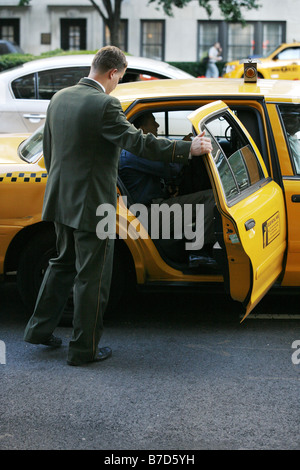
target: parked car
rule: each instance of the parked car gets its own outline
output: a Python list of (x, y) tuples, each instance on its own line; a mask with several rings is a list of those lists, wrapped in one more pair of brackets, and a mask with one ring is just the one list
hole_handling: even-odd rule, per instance
[(25, 54), (24, 53), (24, 51), (16, 44), (10, 41), (6, 40), (0, 40), (0, 55), (15, 53)]
[[(219, 288), (223, 289), (242, 305), (247, 316), (273, 285), (300, 289), (300, 154), (293, 153), (294, 145), (299, 144), (300, 83), (292, 81), (258, 80), (257, 84), (219, 78), (217, 88), (215, 79), (203, 79), (152, 81), (120, 85), (113, 93), (119, 98), (128, 120), (132, 121), (142, 113), (151, 111), (161, 124), (160, 135), (179, 140), (193, 128), (194, 135), (203, 130), (212, 138), (213, 152), (201, 158), (193, 158), (189, 168), (194, 178), (192, 191), (213, 188), (215, 199), (215, 232), (217, 241), (211, 253), (217, 262), (218, 270), (191, 262), (190, 249), (187, 245), (189, 238), (174, 240), (153, 237), (150, 226), (141, 225), (135, 206), (131, 205), (131, 196), (120, 177), (116, 189), (118, 196), (114, 267), (110, 302), (116, 303), (128, 288), (130, 283), (145, 289), (179, 289), (185, 287), (214, 292)], [(20, 144), (24, 136), (14, 135), (0, 136), (0, 273), (4, 280), (16, 275), (20, 293), (26, 305), (32, 309), (49, 258), (55, 255), (55, 237), (52, 224), (41, 221), (43, 198), (47, 176), (43, 162), (41, 128)], [(294, 143), (290, 142), (289, 118), (294, 124)], [(178, 114), (182, 123), (180, 134), (177, 118)], [(183, 121), (184, 112), (189, 116)]]
[[(270, 79), (277, 79), (296, 80), (300, 79), (300, 42), (293, 42), (295, 43), (282, 44), (271, 53), (264, 57), (259, 58), (259, 62), (257, 63), (258, 75), (259, 78)], [(244, 70), (243, 69), (243, 64), (238, 61), (233, 61), (225, 64), (223, 73), (223, 77), (228, 78), (239, 78), (243, 77)], [(253, 60), (257, 60), (256, 56)]]
[[(53, 94), (61, 89), (76, 84), (83, 77), (88, 75), (91, 63), (94, 55), (90, 54), (67, 55), (31, 61), (20, 66), (0, 73), (0, 133), (32, 132), (44, 122), (48, 104)], [(191, 78), (191, 75), (164, 62), (133, 56), (127, 56), (128, 68), (122, 82), (130, 81), (173, 78)]]

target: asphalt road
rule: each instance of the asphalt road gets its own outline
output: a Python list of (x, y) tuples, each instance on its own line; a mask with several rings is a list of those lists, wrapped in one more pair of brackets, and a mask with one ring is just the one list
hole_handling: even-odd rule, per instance
[[(240, 325), (238, 312), (223, 296), (171, 295), (156, 294), (136, 295), (132, 302), (123, 305), (122, 310), (107, 317), (105, 332), (101, 344), (112, 346), (113, 356), (105, 362), (82, 367), (71, 367), (66, 364), (67, 348), (71, 333), (70, 326), (60, 326), (55, 333), (63, 338), (63, 347), (56, 350), (24, 343), (22, 337), (25, 324), (24, 310), (14, 285), (1, 286), (0, 291), (0, 339), (6, 344), (6, 364), (0, 364), (0, 450), (63, 450), (107, 450), (110, 454), (114, 450), (171, 450), (185, 453), (198, 450), (265, 449), (300, 449), (299, 393), (300, 365), (292, 363), (293, 342), (300, 339), (299, 296), (270, 296), (261, 302), (249, 319)], [(278, 319), (277, 314), (286, 314), (286, 319)]]

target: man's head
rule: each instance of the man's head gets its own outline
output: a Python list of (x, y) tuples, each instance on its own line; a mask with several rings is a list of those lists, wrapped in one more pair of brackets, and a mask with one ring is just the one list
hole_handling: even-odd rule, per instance
[(127, 64), (126, 58), (123, 52), (118, 48), (114, 46), (107, 46), (100, 49), (96, 54), (94, 58), (92, 63), (90, 72), (89, 77), (94, 79), (100, 82), (105, 88), (107, 94), (114, 90), (117, 85), (122, 78), (126, 70)]
[(134, 124), (136, 128), (138, 128), (142, 129), (144, 134), (151, 133), (157, 136), (157, 131), (159, 127), (159, 125), (156, 121), (152, 113), (148, 112), (141, 115), (137, 118), (136, 119), (133, 124)]

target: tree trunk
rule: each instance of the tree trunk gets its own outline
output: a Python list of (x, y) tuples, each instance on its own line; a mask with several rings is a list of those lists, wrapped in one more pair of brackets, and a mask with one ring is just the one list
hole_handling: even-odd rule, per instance
[(120, 19), (114, 18), (112, 20), (108, 20), (108, 21), (107, 25), (110, 31), (110, 45), (113, 45), (119, 47), (119, 37), (120, 23)]
[(114, 0), (114, 11), (113, 9), (112, 0), (102, 0), (104, 6), (106, 11), (106, 16), (98, 3), (94, 0), (90, 0), (93, 6), (102, 18), (104, 22), (105, 26), (107, 26), (110, 32), (110, 44), (119, 47), (119, 32), (120, 26), (121, 8), (121, 4), (123, 0)]

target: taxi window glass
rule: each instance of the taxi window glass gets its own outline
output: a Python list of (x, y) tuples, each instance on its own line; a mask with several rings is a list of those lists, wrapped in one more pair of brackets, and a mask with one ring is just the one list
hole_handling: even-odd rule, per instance
[(212, 154), (219, 173), (222, 185), (227, 201), (231, 201), (236, 197), (241, 195), (247, 189), (251, 187), (265, 177), (258, 159), (250, 143), (241, 130), (237, 129), (237, 125), (229, 120), (226, 115), (221, 115), (208, 121), (205, 125), (206, 132), (212, 139), (213, 150)]
[(277, 59), (282, 60), (300, 59), (300, 48), (298, 47), (294, 47), (296, 48), (288, 48), (282, 51), (277, 55)]
[(20, 158), (28, 162), (28, 163), (32, 163), (36, 161), (41, 155), (43, 150), (43, 136), (44, 126), (39, 127), (31, 136), (20, 145), (18, 151)]
[(67, 87), (75, 85), (80, 79), (89, 74), (90, 67), (65, 67), (67, 68), (62, 68), (42, 71), (38, 73), (38, 99), (46, 100), (50, 100), (55, 93), (60, 90)]
[(35, 75), (34, 73), (18, 78), (12, 82), (12, 90), (15, 98), (18, 99), (36, 99), (35, 88)]
[(290, 154), (292, 164), (293, 168), (295, 174), (300, 175), (300, 105), (283, 105), (279, 107), (279, 111), (281, 115), (286, 134), (286, 138)]
[(152, 113), (156, 121), (159, 125), (158, 132), (158, 136), (161, 136), (181, 139), (191, 133), (192, 129), (191, 124), (187, 117), (191, 112), (193, 110), (189, 109), (190, 110), (171, 110), (160, 112), (154, 112)]

